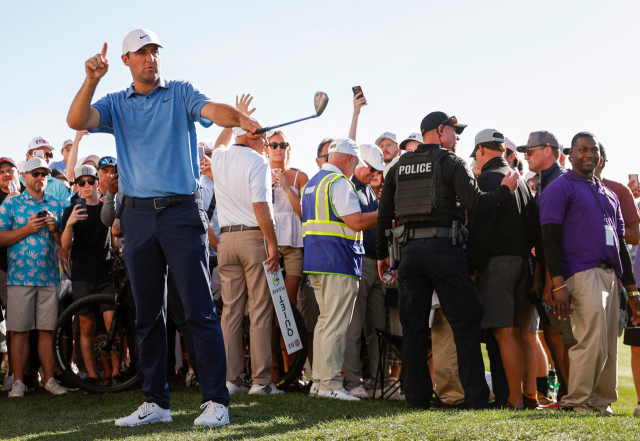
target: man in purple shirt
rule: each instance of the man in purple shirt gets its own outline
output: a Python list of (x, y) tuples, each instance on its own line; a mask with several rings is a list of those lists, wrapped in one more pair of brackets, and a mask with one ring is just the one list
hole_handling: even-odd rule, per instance
[(540, 214), (544, 249), (547, 265), (553, 284), (553, 312), (566, 321), (570, 316), (574, 338), (579, 342), (569, 350), (570, 365), (580, 368), (573, 369), (569, 378), (568, 393), (562, 399), (561, 407), (577, 411), (595, 411), (611, 413), (611, 404), (617, 400), (617, 335), (619, 314), (616, 276), (620, 277), (628, 292), (633, 324), (640, 323), (639, 298), (631, 268), (631, 260), (624, 238), (624, 225), (617, 197), (593, 175), (599, 160), (598, 140), (590, 132), (580, 132), (572, 139), (570, 155), (573, 169), (551, 183), (541, 196)]

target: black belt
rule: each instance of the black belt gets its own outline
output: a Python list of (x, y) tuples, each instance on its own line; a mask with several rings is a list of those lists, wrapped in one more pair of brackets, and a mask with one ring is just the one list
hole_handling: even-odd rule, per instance
[(408, 238), (416, 239), (427, 238), (451, 238), (451, 228), (431, 227), (433, 228), (429, 228), (411, 229), (408, 234)]
[(235, 225), (231, 226), (223, 227), (221, 229), (221, 233), (232, 232), (245, 231), (260, 230), (260, 227), (251, 227), (243, 225)]
[(168, 208), (192, 201), (201, 199), (201, 194), (199, 189), (192, 194), (188, 195), (176, 195), (164, 197), (152, 198), (125, 197), (125, 205), (135, 209), (154, 209), (158, 210)]
[(611, 269), (613, 269), (613, 266), (611, 264), (604, 262), (597, 266), (599, 267), (606, 270)]

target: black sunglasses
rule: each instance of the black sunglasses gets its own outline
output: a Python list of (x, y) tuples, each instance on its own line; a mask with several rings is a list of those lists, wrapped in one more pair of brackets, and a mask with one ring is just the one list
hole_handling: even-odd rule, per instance
[(275, 150), (276, 149), (279, 147), (284, 150), (285, 150), (289, 147), (289, 143), (285, 142), (278, 143), (274, 142), (270, 142), (269, 144), (270, 148)]
[(325, 155), (321, 155), (317, 157), (320, 158), (324, 158), (326, 162), (327, 161), (328, 162), (329, 155), (327, 154)]
[(76, 181), (76, 184), (80, 187), (84, 187), (86, 183), (87, 183), (91, 186), (95, 184), (96, 180), (95, 178), (88, 178), (90, 179)]
[(35, 178), (37, 178), (41, 176), (46, 178), (50, 174), (47, 172), (43, 172), (33, 171), (29, 173)]

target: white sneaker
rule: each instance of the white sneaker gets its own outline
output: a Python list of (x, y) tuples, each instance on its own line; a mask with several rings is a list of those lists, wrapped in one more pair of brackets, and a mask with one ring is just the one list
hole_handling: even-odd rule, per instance
[(27, 390), (27, 389), (23, 382), (19, 380), (15, 380), (17, 381), (14, 381), (11, 389), (8, 395), (11, 398), (22, 398)]
[(7, 392), (11, 390), (14, 383), (14, 375), (12, 374), (6, 376), (3, 382), (2, 387), (0, 391), (5, 392)]
[(312, 383), (309, 394), (312, 397), (318, 397), (319, 388), (319, 384), (317, 383)]
[(273, 383), (266, 385), (253, 385), (249, 391), (249, 394), (262, 395), (271, 395), (284, 394), (284, 391), (278, 390)]
[(228, 381), (227, 380), (226, 385), (230, 395), (235, 394), (241, 393), (245, 393), (249, 392), (249, 389), (242, 385), (241, 386), (237, 386), (233, 383)]
[(54, 395), (61, 395), (68, 394), (68, 390), (60, 384), (61, 383), (54, 378), (52, 376), (46, 383), (44, 386), (45, 390), (46, 390)]
[(351, 395), (345, 388), (328, 391), (319, 390), (318, 395), (319, 397), (335, 399), (349, 401), (360, 401), (360, 399)]
[(154, 403), (144, 402), (139, 408), (130, 415), (116, 420), (114, 425), (122, 427), (133, 427), (145, 424), (160, 422), (172, 422), (171, 413), (170, 409), (164, 409)]
[(362, 384), (360, 386), (350, 389), (349, 392), (352, 396), (363, 399), (367, 399), (371, 397), (369, 395)]
[(199, 407), (205, 411), (198, 417), (194, 421), (194, 425), (199, 426), (221, 426), (229, 424), (229, 416), (228, 407), (221, 404), (208, 401)]

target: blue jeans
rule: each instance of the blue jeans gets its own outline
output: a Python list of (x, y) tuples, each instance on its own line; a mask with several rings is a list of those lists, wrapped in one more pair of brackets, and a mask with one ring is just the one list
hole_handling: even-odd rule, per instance
[(399, 314), (403, 332), (402, 367), (403, 388), (408, 402), (415, 407), (429, 408), (433, 392), (431, 379), (427, 363), (430, 331), (429, 322), (433, 290), (437, 292), (443, 313), (452, 329), (457, 350), (460, 380), (465, 393), (465, 401), (471, 408), (482, 408), (488, 404), (489, 389), (485, 380), (483, 359), (481, 352), (481, 321), (483, 312), (468, 271), (464, 250), (459, 246), (452, 245), (449, 239), (440, 238), (410, 240), (401, 250), (401, 262), (398, 269), (399, 293)]
[(124, 255), (136, 304), (136, 327), (139, 352), (140, 366), (144, 379), (142, 390), (147, 402), (153, 402), (164, 408), (170, 408), (167, 378), (167, 358), (165, 277), (168, 264), (185, 309), (185, 320), (191, 331), (195, 348), (200, 385), (204, 402), (211, 401), (228, 406), (229, 394), (226, 385), (226, 361), (223, 336), (210, 289), (210, 276), (208, 272), (208, 262), (207, 217), (200, 198), (175, 206), (157, 210), (153, 208), (136, 208), (126, 205), (121, 216), (121, 227), (125, 237)]

